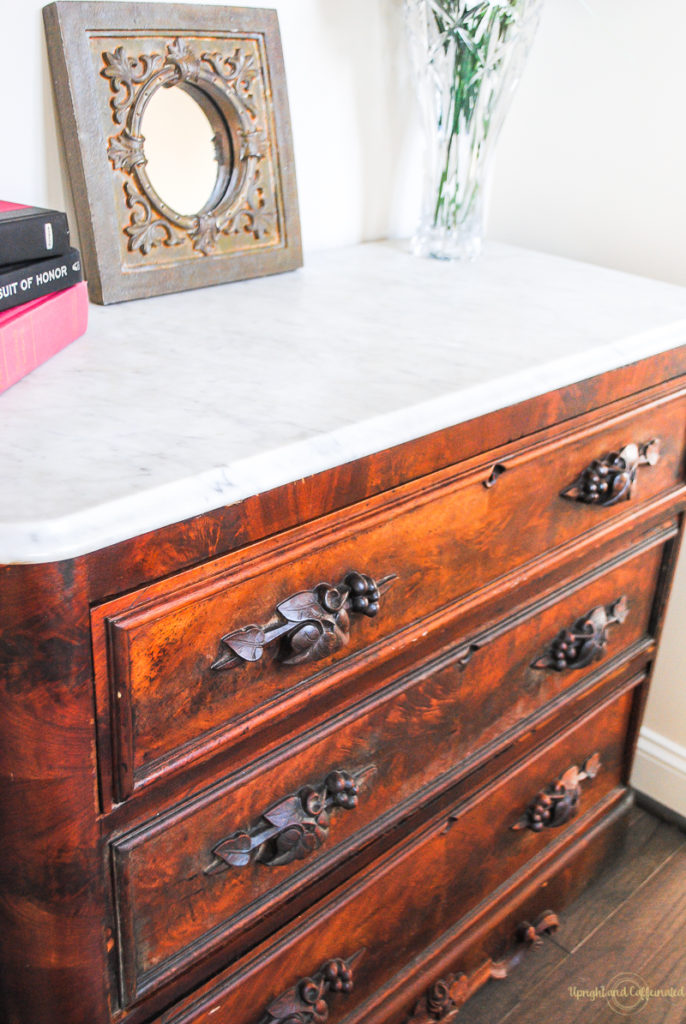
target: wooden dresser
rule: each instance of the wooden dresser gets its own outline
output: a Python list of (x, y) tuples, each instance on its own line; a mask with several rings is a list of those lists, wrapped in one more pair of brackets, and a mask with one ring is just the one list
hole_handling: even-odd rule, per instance
[(417, 262), (395, 246), (377, 245), (319, 257), (298, 274), (95, 311), (87, 337), (0, 398), (1, 472), (14, 491), (1, 504), (0, 778), (3, 832), (0, 862), (0, 1019), (6, 1024), (422, 1024), (452, 1020), (464, 1000), (490, 978), (504, 979), (523, 952), (564, 922), (564, 905), (613, 856), (631, 800), (628, 779), (686, 505), (686, 298), (680, 289), (498, 246), (475, 268)]

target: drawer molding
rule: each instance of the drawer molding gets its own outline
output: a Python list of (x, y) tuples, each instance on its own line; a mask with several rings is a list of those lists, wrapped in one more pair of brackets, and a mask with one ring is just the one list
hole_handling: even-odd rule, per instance
[(315, 974), (301, 979), (296, 985), (279, 996), (268, 1007), (259, 1024), (322, 1024), (329, 1019), (329, 1006), (327, 1000), (333, 994), (348, 995), (354, 988), (354, 969), (364, 956), (365, 950), (361, 949), (348, 959), (334, 958), (327, 960)]
[(245, 662), (260, 661), (266, 646), (281, 639), (276, 659), (288, 666), (321, 660), (337, 652), (347, 645), (350, 639), (350, 614), (360, 614), (372, 618), (378, 614), (381, 597), (397, 577), (393, 573), (375, 581), (371, 576), (351, 570), (339, 584), (319, 583), (312, 590), (298, 592), (276, 605), (276, 615), (264, 626), (250, 624), (221, 637), (221, 644), (227, 648), (211, 665), (212, 670), (224, 670)]
[(570, 767), (559, 779), (548, 786), (539, 793), (529, 806), (525, 814), (511, 827), (515, 831), (527, 828), (535, 832), (564, 825), (577, 813), (581, 795), (580, 783), (586, 779), (591, 780), (595, 778), (601, 766), (599, 754), (595, 753), (584, 762), (582, 769), (575, 766)]
[(584, 669), (603, 656), (609, 639), (609, 626), (626, 622), (629, 610), (628, 598), (624, 594), (610, 605), (596, 607), (580, 618), (569, 628), (561, 630), (541, 657), (535, 660), (531, 665), (532, 669), (552, 670), (560, 672), (570, 669)]
[(587, 504), (609, 507), (621, 501), (631, 499), (637, 478), (639, 466), (654, 466), (658, 463), (660, 455), (660, 441), (658, 437), (641, 444), (629, 443), (618, 452), (610, 452), (601, 458), (595, 459), (585, 468), (573, 484), (561, 492), (562, 497)]
[(257, 824), (248, 831), (239, 831), (219, 843), (212, 851), (215, 860), (205, 869), (205, 874), (217, 874), (231, 867), (241, 868), (257, 862), (272, 867), (286, 865), (295, 860), (302, 860), (320, 848), (328, 837), (331, 813), (337, 809), (352, 810), (357, 806), (359, 791), (366, 786), (377, 770), (374, 764), (355, 772), (337, 770), (330, 772), (322, 784), (305, 786), (296, 793), (283, 799), (264, 812)]
[(463, 1005), (490, 979), (506, 979), (521, 961), (524, 952), (543, 941), (542, 935), (552, 935), (559, 928), (559, 919), (553, 911), (545, 910), (532, 925), (526, 921), (521, 923), (516, 931), (516, 948), (508, 958), (496, 961), (488, 957), (475, 971), (468, 975), (462, 972), (435, 981), (416, 1005), (412, 1014), (406, 1018), (405, 1024), (435, 1024), (438, 1020), (448, 1024), (456, 1018)]

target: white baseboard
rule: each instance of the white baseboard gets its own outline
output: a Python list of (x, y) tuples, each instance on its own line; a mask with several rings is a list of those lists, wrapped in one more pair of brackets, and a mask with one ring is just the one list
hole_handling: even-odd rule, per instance
[(640, 731), (631, 781), (633, 787), (686, 818), (686, 748), (644, 726)]

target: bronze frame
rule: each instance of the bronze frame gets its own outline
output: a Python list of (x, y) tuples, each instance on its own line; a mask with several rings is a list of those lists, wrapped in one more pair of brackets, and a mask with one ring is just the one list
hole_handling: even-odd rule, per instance
[[(44, 20), (58, 114), (90, 297), (103, 304), (291, 270), (302, 265), (298, 203), (284, 67), (276, 12), (271, 10), (177, 4), (59, 1), (44, 8)], [(202, 106), (213, 128), (218, 170), (217, 183), (205, 206), (193, 216), (179, 215), (158, 195), (148, 177), (141, 124), (147, 104), (158, 88), (182, 87)]]

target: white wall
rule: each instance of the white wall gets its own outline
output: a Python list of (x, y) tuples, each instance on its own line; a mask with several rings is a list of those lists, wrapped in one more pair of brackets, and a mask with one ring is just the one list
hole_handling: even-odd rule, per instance
[[(492, 195), (490, 233), (493, 237), (686, 285), (686, 63), (682, 52), (686, 31), (686, 4), (673, 0), (546, 0), (540, 32), (501, 139)], [(402, 35), (401, 0), (272, 0), (280, 16), (291, 105), (305, 249), (333, 246), (411, 230), (418, 207), (420, 138)], [(0, 0), (4, 42), (1, 78), (3, 104), (0, 197), (59, 207), (66, 205), (38, 0)], [(686, 673), (681, 634), (686, 618), (686, 553), (666, 627), (636, 770), (638, 783), (656, 798), (686, 814)]]
[(540, 30), (528, 67), (501, 138), (492, 207), (492, 232), (500, 239), (686, 285), (686, 65), (683, 42), (686, 31), (686, 4), (677, 0), (546, 0)]

